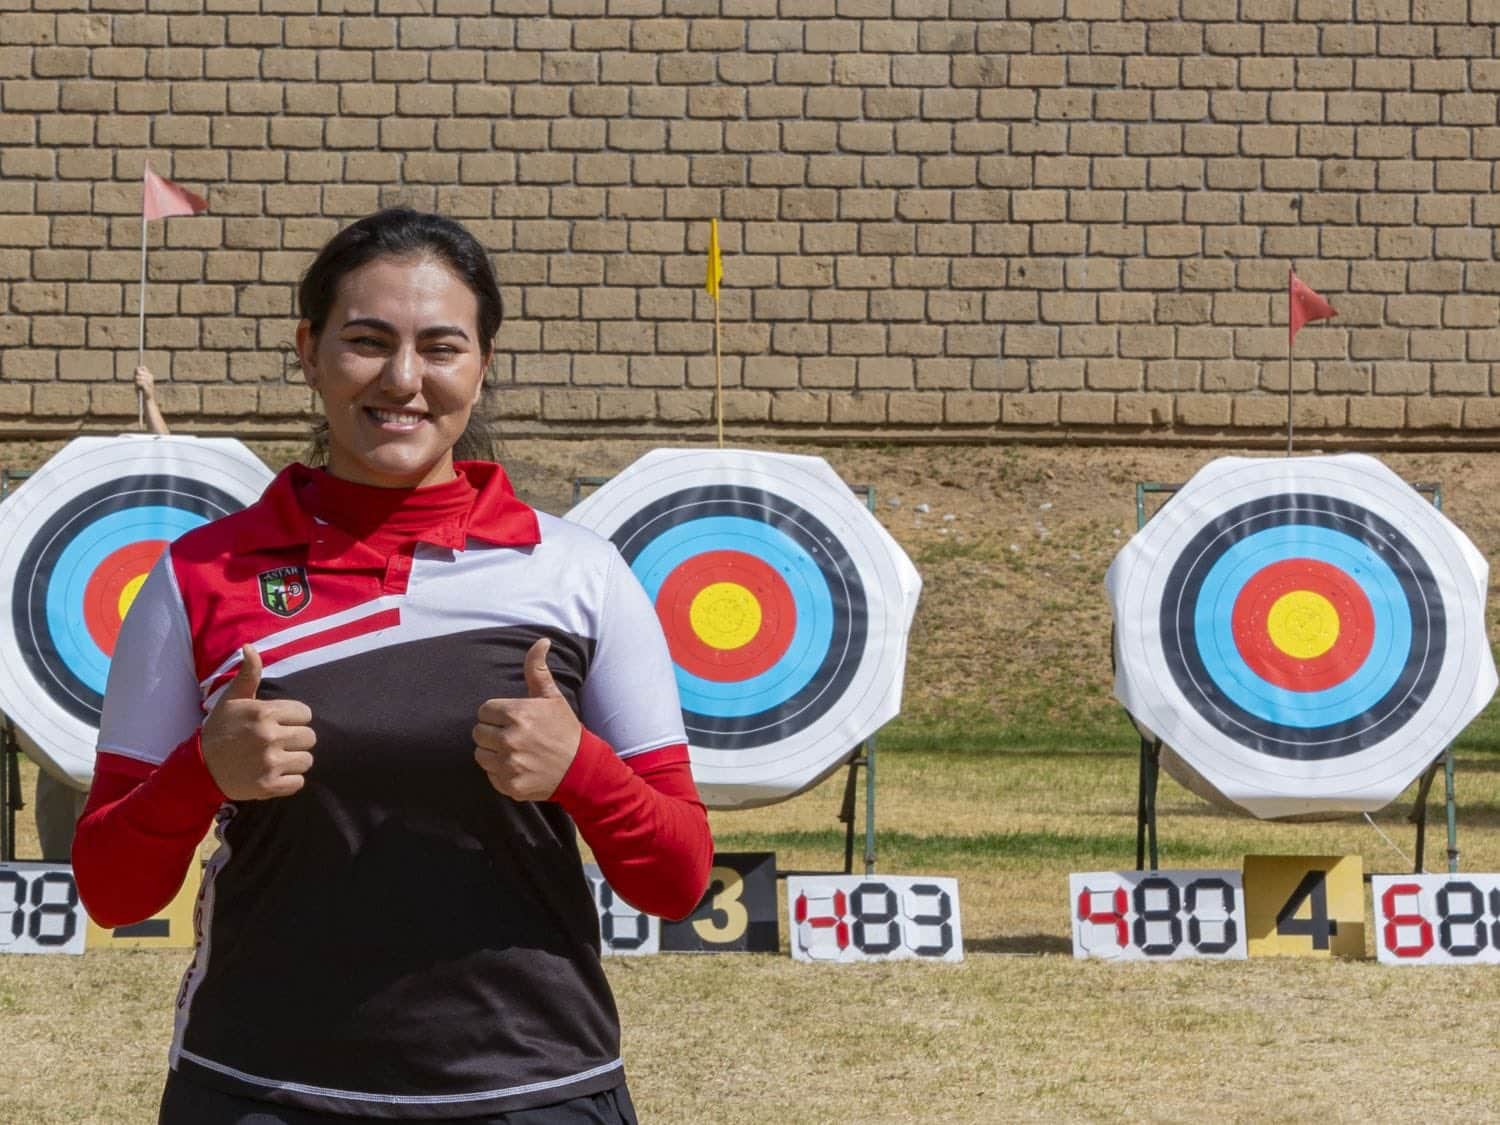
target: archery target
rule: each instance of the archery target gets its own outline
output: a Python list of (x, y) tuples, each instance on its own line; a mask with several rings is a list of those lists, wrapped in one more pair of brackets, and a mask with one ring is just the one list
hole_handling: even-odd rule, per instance
[(899, 709), (906, 641), (921, 581), (905, 554), (827, 464), (818, 458), (738, 451), (657, 451), (650, 453), (578, 505), (567, 517), (611, 538), (654, 604), (672, 656), (696, 777), (705, 802), (717, 807), (743, 807), (785, 799), (821, 780)]
[(1360, 455), (1283, 460), (1219, 459), (1200, 471), (1118, 555), (1107, 578), (1116, 616), (1117, 694), (1139, 724), (1171, 748), (1163, 760), (1184, 785), (1266, 818), (1374, 809), (1387, 804), (1428, 765), (1491, 698), (1497, 679), (1483, 624), (1488, 566), (1463, 533), (1378, 460)]
[(234, 440), (129, 435), (116, 438), (76, 438), (19, 487), (0, 508), (6, 534), (0, 548), (0, 628), (7, 643), (0, 647), (0, 706), (31, 739), (44, 766), (83, 787), (91, 780), (100, 711), (113, 649), (123, 619), (146, 576), (167, 545), (183, 533), (253, 502), (271, 479), (270, 471), (246, 448)]

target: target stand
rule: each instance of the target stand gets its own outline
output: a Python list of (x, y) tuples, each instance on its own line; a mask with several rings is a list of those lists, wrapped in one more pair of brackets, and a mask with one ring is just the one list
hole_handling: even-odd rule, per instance
[[(1409, 819), (1415, 828), (1413, 873), (1422, 873), (1424, 865), (1429, 792), (1440, 769), (1444, 774), (1448, 872), (1457, 872), (1460, 858), (1457, 841), (1455, 762), (1450, 741), (1434, 761), (1420, 775), (1413, 809)], [(1157, 799), (1163, 744), (1160, 738), (1148, 737), (1144, 731), (1140, 734), (1137, 807), (1136, 869), (1156, 871), (1159, 866)], [(1184, 487), (1182, 483), (1137, 482), (1135, 492), (1137, 532), (1143, 529), (1156, 511), (1150, 509), (1148, 498), (1154, 496), (1170, 497)], [(1413, 489), (1429, 498), (1434, 508), (1442, 510), (1442, 491), (1440, 483), (1410, 482)], [(1112, 660), (1118, 658), (1112, 643)]]
[[(872, 734), (853, 747), (847, 759), (844, 791), (836, 819), (844, 828), (843, 874), (854, 874), (861, 767), (863, 769), (864, 825), (863, 870), (866, 875), (875, 873), (877, 860), (876, 839), (876, 737)], [(574, 478), (572, 484), (572, 502), (575, 509), (587, 495), (614, 479), (608, 476), (582, 475)], [(861, 498), (869, 511), (875, 512), (875, 489), (868, 485), (850, 485), (850, 491)], [(783, 879), (789, 876), (829, 874), (825, 871), (777, 870), (777, 879)]]
[[(0, 711), (0, 863), (16, 860), (16, 828), (18, 815), (25, 807), (20, 775), (20, 758), (22, 753), (13, 723), (9, 716)], [(14, 483), (30, 477), (32, 472), (0, 468), (0, 501), (4, 500)]]

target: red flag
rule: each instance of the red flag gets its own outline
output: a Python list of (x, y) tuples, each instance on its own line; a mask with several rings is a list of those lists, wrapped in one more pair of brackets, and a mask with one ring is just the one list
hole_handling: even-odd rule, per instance
[(1297, 332), (1308, 321), (1331, 318), (1336, 315), (1336, 311), (1327, 300), (1310, 288), (1296, 276), (1294, 271), (1289, 270), (1289, 349)]
[(192, 215), (206, 210), (208, 205), (205, 199), (156, 174), (147, 163), (144, 174), (143, 215), (147, 221), (165, 217)]

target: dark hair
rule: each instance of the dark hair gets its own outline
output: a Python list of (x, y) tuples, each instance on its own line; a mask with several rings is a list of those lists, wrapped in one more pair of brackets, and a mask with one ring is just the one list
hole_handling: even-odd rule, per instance
[[(501, 295), (494, 271), (485, 248), (464, 226), (448, 217), (393, 206), (358, 220), (329, 239), (305, 273), (298, 288), (298, 312), (310, 325), (315, 337), (322, 332), (344, 276), (378, 258), (437, 258), (472, 291), (477, 301), (479, 343), (487, 364), (502, 321)], [(493, 455), (493, 436), (478, 406), (454, 448), (455, 459), (490, 459)], [(316, 424), (307, 461), (321, 465), (327, 461), (327, 422)]]

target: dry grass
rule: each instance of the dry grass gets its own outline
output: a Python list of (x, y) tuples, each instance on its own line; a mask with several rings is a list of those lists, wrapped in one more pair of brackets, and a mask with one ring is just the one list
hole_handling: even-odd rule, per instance
[[(1370, 961), (1117, 965), (1074, 962), (1068, 955), (1067, 872), (1132, 866), (1135, 762), (1127, 727), (1109, 700), (1108, 613), (1101, 583), (1105, 565), (1134, 526), (1133, 481), (1184, 479), (1208, 457), (1188, 450), (842, 449), (824, 451), (847, 479), (877, 486), (881, 518), (918, 562), (927, 581), (909, 664), (908, 713), (880, 756), (881, 871), (957, 875), (969, 958), (961, 965), (805, 966), (783, 956), (620, 959), (609, 965), (625, 1021), (627, 1062), (644, 1120), (655, 1123), (1080, 1121), (1493, 1119), (1500, 1094), (1490, 1041), (1500, 1017), (1500, 974), (1482, 969), (1392, 969)], [(80, 958), (0, 958), (0, 1122), (150, 1122), (170, 1031), (171, 1000), (186, 954), (98, 952)], [(1273, 826), (1218, 813), (1164, 779), (1160, 803), (1164, 866), (1234, 866), (1245, 853), (1362, 853), (1367, 870), (1399, 870), (1401, 862), (1363, 821)], [(783, 867), (829, 867), (840, 862), (837, 778), (792, 803), (713, 817), (723, 848), (774, 847)], [(1403, 476), (1444, 481), (1448, 510), (1488, 555), (1500, 551), (1499, 465), (1480, 455), (1390, 457)], [(1489, 716), (1465, 742), (1458, 773), (1465, 870), (1500, 870), (1500, 755)], [(644, 447), (627, 443), (514, 443), (506, 460), (522, 494), (555, 511), (568, 507), (567, 478), (619, 469)], [(1403, 848), (1410, 848), (1407, 796), (1376, 819)], [(1441, 862), (1441, 827), (1429, 841), (1429, 867)]]
[[(662, 957), (609, 963), (626, 1027), (627, 1062), (644, 1119), (654, 1123), (977, 1122), (1037, 1120), (1191, 1120), (1206, 1112), (1231, 1119), (1386, 1119), (1400, 1114), (1487, 1119), (1500, 1098), (1488, 1037), (1500, 1014), (1500, 975), (1482, 969), (1414, 970), (1359, 963), (1264, 961), (1225, 964), (1111, 965), (1074, 962), (1069, 955), (1065, 876), (1071, 870), (1131, 866), (1135, 760), (1127, 753), (941, 753), (902, 751), (880, 757), (881, 870), (954, 874), (960, 882), (968, 959), (961, 965), (807, 966), (783, 956)], [(185, 954), (94, 951), (82, 958), (0, 958), (1, 1087), (6, 1121), (131, 1123), (151, 1121), (170, 1030), (170, 1003)], [(1215, 812), (1166, 780), (1160, 798), (1165, 864), (1172, 866), (1234, 865), (1245, 852), (1361, 853), (1368, 870), (1399, 869), (1400, 861), (1363, 821), (1268, 825)], [(716, 836), (725, 848), (774, 846), (784, 866), (833, 867), (838, 861), (836, 778), (801, 798), (772, 808), (714, 815)], [(1472, 754), (1459, 763), (1465, 869), (1500, 870), (1500, 760)], [(1412, 841), (1400, 802), (1378, 819), (1402, 848)]]

